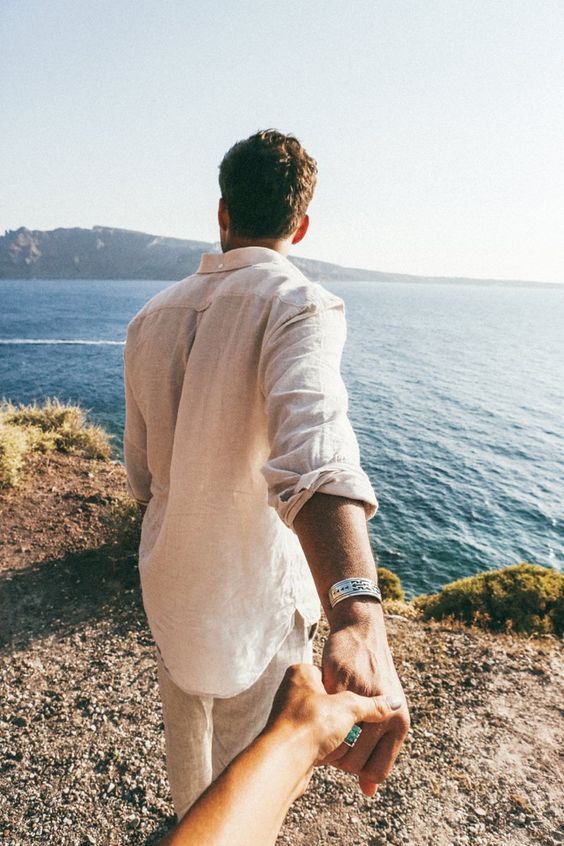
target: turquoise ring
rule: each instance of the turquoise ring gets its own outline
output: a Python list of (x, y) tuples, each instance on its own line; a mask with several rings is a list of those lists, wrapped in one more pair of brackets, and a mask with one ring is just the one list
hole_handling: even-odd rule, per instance
[(350, 729), (343, 742), (351, 748), (355, 745), (362, 732), (362, 727), (356, 724)]

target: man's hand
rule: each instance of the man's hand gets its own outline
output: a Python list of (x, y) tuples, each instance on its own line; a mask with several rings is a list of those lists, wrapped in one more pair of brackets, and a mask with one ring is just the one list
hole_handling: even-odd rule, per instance
[(315, 767), (324, 764), (343, 746), (343, 741), (355, 722), (364, 722), (365, 726), (377, 727), (388, 723), (394, 712), (395, 703), (384, 696), (363, 697), (348, 690), (329, 696), (322, 683), (322, 676), (318, 668), (311, 665), (303, 664), (289, 667), (274, 700), (270, 716), (265, 731), (284, 736), (289, 728), (290, 734), (303, 733), (308, 739), (310, 764)]
[(368, 796), (374, 795), (378, 785), (388, 776), (409, 729), (409, 715), (404, 695), (387, 641), (382, 605), (372, 601), (345, 600), (332, 610), (331, 632), (324, 649), (322, 662), (324, 687), (330, 693), (348, 690), (364, 696), (385, 696), (390, 702), (399, 701), (402, 705), (396, 710), (391, 710), (383, 721), (373, 724), (365, 724), (360, 738), (352, 749), (342, 743), (326, 760), (346, 772), (358, 774), (361, 789)]
[(382, 605), (369, 597), (348, 597), (332, 608), (327, 597), (332, 584), (346, 578), (366, 578), (376, 580), (377, 574), (366, 526), (364, 503), (316, 492), (297, 514), (294, 525), (309, 565), (331, 629), (323, 657), (323, 682), (329, 694), (347, 689), (362, 695), (401, 697), (404, 704), (380, 725), (366, 726), (353, 749), (343, 745), (331, 756), (331, 761), (346, 771), (358, 774), (361, 788), (366, 795), (374, 795), (377, 784), (386, 778), (400, 749), (409, 728), (409, 717), (401, 685), (397, 675), (387, 641)]

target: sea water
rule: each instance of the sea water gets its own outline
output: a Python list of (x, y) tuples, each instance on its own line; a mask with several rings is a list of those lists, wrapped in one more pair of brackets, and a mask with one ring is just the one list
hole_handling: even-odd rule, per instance
[[(349, 330), (342, 368), (350, 399), (350, 416), (360, 444), (362, 462), (374, 485), (381, 508), (370, 524), (371, 540), (380, 565), (397, 572), (408, 594), (432, 591), (459, 577), (525, 560), (561, 569), (564, 562), (564, 288), (357, 282), (326, 285), (345, 300)], [(151, 296), (170, 283), (146, 281), (68, 280), (0, 281), (0, 395), (19, 403), (51, 396), (81, 404), (120, 441), (124, 417), (122, 371), (123, 342), (128, 321)]]

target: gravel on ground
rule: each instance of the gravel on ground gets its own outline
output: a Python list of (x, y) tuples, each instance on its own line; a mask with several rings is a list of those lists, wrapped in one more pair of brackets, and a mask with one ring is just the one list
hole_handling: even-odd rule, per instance
[[(174, 822), (165, 769), (163, 731), (156, 679), (153, 643), (142, 610), (133, 548), (121, 547), (115, 535), (125, 495), (123, 467), (116, 462), (91, 461), (57, 455), (35, 457), (24, 487), (0, 496), (0, 843), (4, 846), (55, 844), (62, 846), (155, 845)], [(330, 767), (317, 769), (307, 793), (291, 808), (278, 841), (293, 846), (467, 846), (554, 846), (562, 841), (562, 793), (558, 754), (562, 747), (563, 659), (561, 642), (549, 636), (536, 639), (421, 621), (388, 614), (389, 638), (411, 710), (412, 728), (394, 771), (372, 800), (361, 795), (354, 778)], [(327, 629), (321, 625), (316, 644), (317, 656)]]

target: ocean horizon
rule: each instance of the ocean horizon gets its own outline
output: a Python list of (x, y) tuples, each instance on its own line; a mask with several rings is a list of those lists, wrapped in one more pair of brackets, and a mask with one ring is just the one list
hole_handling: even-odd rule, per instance
[[(345, 299), (348, 333), (342, 372), (349, 392), (351, 419), (359, 440), (362, 461), (378, 496), (380, 511), (368, 525), (377, 563), (397, 572), (408, 595), (434, 591), (456, 578), (526, 560), (561, 570), (564, 560), (564, 379), (564, 288), (454, 286), (420, 283), (330, 282), (324, 286)], [(91, 417), (112, 432), (118, 453), (123, 427), (122, 354), (127, 323), (144, 302), (171, 282), (141, 280), (1, 280), (0, 285), (0, 395), (14, 402), (31, 402), (54, 396), (89, 408)]]

